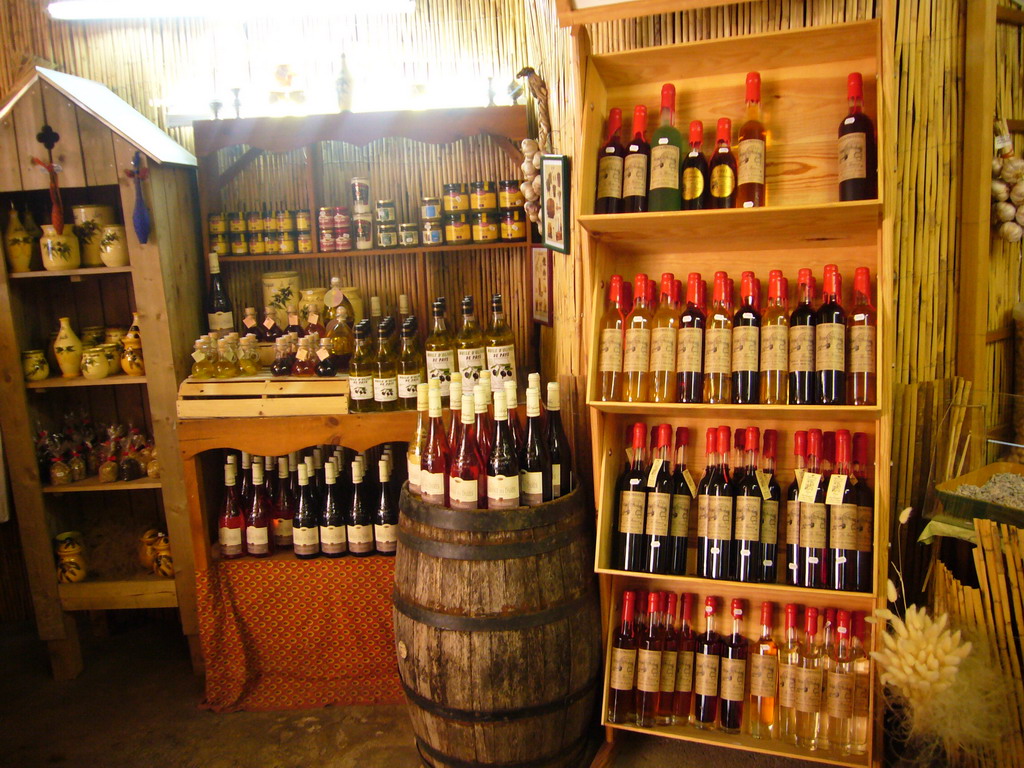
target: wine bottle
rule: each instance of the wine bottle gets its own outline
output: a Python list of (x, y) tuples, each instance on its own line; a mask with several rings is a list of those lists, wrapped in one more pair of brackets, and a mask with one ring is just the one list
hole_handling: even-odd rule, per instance
[(734, 492), (738, 489), (741, 480), (746, 473), (746, 464), (745, 441), (746, 433), (745, 429), (736, 429), (734, 437), (734, 444), (732, 453), (726, 455), (726, 474), (729, 479)]
[(634, 283), (634, 306), (626, 320), (625, 325), (623, 366), (624, 376), (623, 388), (624, 400), (631, 403), (648, 401), (650, 351), (653, 314), (648, 302), (647, 295), (648, 276), (642, 273), (636, 276)]
[(745, 432), (745, 471), (735, 486), (735, 518), (733, 534), (732, 551), (733, 579), (743, 582), (757, 582), (761, 580), (761, 569), (758, 560), (760, 539), (761, 513), (763, 498), (756, 474), (758, 449), (760, 440), (759, 429), (755, 427), (748, 427)]
[(793, 405), (812, 405), (817, 403), (817, 390), (815, 378), (815, 355), (817, 315), (812, 307), (815, 296), (815, 280), (810, 269), (803, 268), (799, 270), (798, 295), (798, 304), (790, 317), (789, 338), (789, 403)]
[(626, 152), (620, 140), (620, 134), (622, 122), (622, 109), (612, 108), (609, 115), (607, 129), (607, 138), (599, 153), (597, 168), (597, 188), (594, 214), (622, 213), (623, 169)]
[(519, 457), (521, 505), (526, 506), (535, 506), (552, 499), (552, 484), (551, 461), (546, 438), (540, 416), (540, 392), (535, 389), (527, 389), (527, 419), (522, 448)]
[(732, 377), (732, 402), (736, 404), (749, 405), (758, 403), (760, 392), (760, 345), (761, 315), (755, 302), (757, 280), (752, 271), (744, 271), (741, 278), (741, 305), (733, 318), (731, 359)]
[(304, 461), (297, 469), (299, 491), (296, 504), (296, 509), (293, 526), (294, 553), (298, 559), (312, 559), (318, 557), (320, 550), (319, 527), (319, 514), (317, 510), (312, 487), (309, 481), (308, 465)]
[(336, 483), (337, 469), (333, 461), (327, 461), (324, 466), (324, 477), (325, 487), (323, 493), (323, 500), (319, 520), (319, 531), (322, 553), (325, 557), (334, 558), (343, 556), (348, 552), (345, 511), (340, 503), (340, 492)]
[(486, 480), (485, 487), (487, 509), (506, 509), (518, 507), (520, 499), (520, 488), (518, 454), (513, 441), (509, 424), (506, 393), (497, 391), (494, 395), (494, 427), (491, 451), (485, 463)]
[(549, 382), (547, 386), (548, 399), (547, 404), (548, 419), (547, 430), (547, 444), (551, 465), (552, 499), (557, 498), (570, 492), (574, 485), (570, 445), (565, 432), (561, 417), (560, 406), (560, 390), (558, 382)]
[(623, 360), (624, 341), (626, 318), (629, 312), (628, 305), (624, 302), (623, 281), (621, 276), (616, 274), (611, 277), (609, 282), (608, 303), (600, 322), (600, 333), (598, 359), (598, 369), (600, 398), (602, 402), (617, 401), (622, 400)]
[(450, 394), (450, 384), (456, 368), (454, 345), (454, 340), (448, 327), (445, 315), (445, 302), (443, 298), (437, 298), (432, 305), (433, 327), (425, 342), (426, 373), (428, 381), (434, 379), (439, 382), (441, 399), (448, 398)]
[(399, 407), (404, 410), (409, 410), (417, 408), (417, 389), (419, 384), (425, 381), (424, 357), (418, 346), (415, 318), (411, 318), (403, 322), (400, 334), (400, 349), (396, 369)]
[(383, 310), (381, 300), (379, 296), (370, 296), (370, 313), (371, 329), (377, 329), (381, 320), (383, 319)]
[(687, 281), (687, 302), (680, 315), (676, 356), (678, 403), (699, 403), (703, 402), (704, 377), (703, 372), (704, 338), (706, 319), (702, 306), (702, 293), (705, 288), (700, 273), (690, 272)]
[(484, 335), (486, 364), (491, 376), (491, 391), (496, 392), (504, 388), (504, 381), (517, 382), (514, 337), (512, 330), (506, 319), (503, 307), (503, 299), (501, 294), (493, 294), (491, 302), (492, 312), (490, 322)]
[(672, 438), (671, 424), (662, 424), (657, 427), (657, 437), (652, 442), (652, 459), (646, 482), (647, 496), (646, 504), (644, 545), (646, 554), (644, 564), (644, 570), (649, 573), (667, 573), (671, 553), (669, 547), (669, 528), (671, 513), (673, 484), (669, 454)]
[(801, 582), (800, 586), (812, 588), (822, 588), (826, 586), (827, 565), (826, 560), (827, 552), (828, 516), (826, 504), (826, 484), (821, 472), (820, 459), (822, 448), (822, 430), (810, 429), (807, 436), (807, 452), (808, 466), (803, 476), (800, 497), (800, 542)]
[(717, 428), (711, 427), (706, 430), (705, 455), (705, 468), (697, 487), (697, 539), (696, 543), (697, 561), (697, 575), (703, 578), (709, 578), (708, 573), (709, 560), (707, 550), (708, 514), (710, 503), (708, 488), (712, 477), (715, 473), (717, 462), (716, 452), (717, 442)]
[(417, 398), (417, 420), (415, 432), (408, 444), (407, 457), (407, 471), (409, 490), (413, 493), (420, 494), (420, 469), (422, 461), (423, 450), (426, 440), (428, 421), (428, 386), (424, 381), (416, 386)]
[(720, 463), (710, 478), (707, 489), (707, 532), (705, 562), (706, 576), (713, 579), (729, 579), (731, 574), (730, 563), (730, 550), (732, 545), (734, 489), (730, 481), (724, 458), (728, 455), (730, 442), (730, 427), (721, 425), (717, 430), (716, 439), (716, 450)]
[(664, 631), (661, 623), (660, 610), (661, 593), (653, 591), (648, 594), (646, 623), (645, 630), (638, 640), (637, 663), (636, 724), (640, 727), (651, 727), (655, 724), (660, 694), (661, 661), (664, 645)]
[(355, 339), (355, 350), (349, 363), (349, 411), (355, 413), (373, 412), (375, 406), (374, 395), (374, 374), (376, 366), (376, 362), (370, 330), (370, 321), (364, 319), (357, 324), (354, 331)]
[(278, 473), (277, 494), (274, 501), (272, 524), (274, 547), (281, 549), (290, 549), (293, 544), (293, 523), (295, 508), (294, 498), (292, 494), (289, 480), (288, 461), (286, 457), (278, 457)]
[(714, 302), (707, 316), (704, 346), (704, 386), (703, 401), (710, 404), (730, 403), (732, 399), (732, 379), (731, 374), (733, 317), (728, 305), (731, 300), (731, 293), (728, 288), (728, 274), (720, 270), (714, 274)]
[(758, 72), (749, 72), (746, 78), (746, 119), (739, 132), (739, 155), (737, 177), (736, 205), (741, 208), (762, 207), (766, 204), (765, 172), (766, 154), (765, 140), (766, 132), (761, 115), (761, 80)]
[(217, 253), (211, 252), (208, 257), (210, 276), (210, 281), (206, 307), (209, 330), (218, 332), (225, 335), (234, 331), (235, 327), (232, 304), (220, 272), (219, 257)]
[(273, 504), (266, 492), (264, 481), (264, 465), (259, 462), (255, 462), (252, 467), (253, 479), (253, 489), (252, 502), (246, 513), (245, 526), (245, 553), (254, 557), (267, 557), (271, 554), (270, 527)]
[(644, 423), (635, 423), (632, 430), (632, 452), (629, 465), (620, 478), (618, 484), (618, 502), (616, 543), (613, 567), (621, 570), (634, 571), (642, 570), (644, 554), (644, 530), (646, 514), (646, 475), (644, 471), (644, 454), (646, 446), (646, 429)]
[(750, 659), (750, 732), (755, 739), (771, 739), (775, 734), (776, 700), (778, 673), (779, 648), (772, 636), (773, 618), (773, 602), (763, 601), (761, 607), (761, 629), (759, 639), (753, 644)]
[(683, 161), (682, 168), (682, 210), (696, 210), (708, 208), (710, 197), (709, 169), (708, 162), (702, 151), (703, 135), (703, 123), (698, 120), (690, 122), (689, 131), (690, 150)]
[[(504, 390), (506, 397), (506, 401), (508, 421), (508, 428), (511, 434), (512, 441), (517, 457), (522, 445), (522, 430), (518, 413), (517, 391), (515, 382), (506, 381), (504, 385)], [(497, 407), (496, 398), (493, 406)], [(499, 393), (495, 392), (495, 396)]]
[(353, 462), (351, 469), (353, 486), (351, 500), (346, 517), (346, 533), (349, 551), (353, 556), (362, 557), (372, 555), (375, 549), (373, 519), (369, 503), (366, 499), (366, 492), (363, 481), (364, 477), (364, 465), (360, 462)]
[(825, 270), (822, 303), (817, 312), (815, 355), (816, 387), (819, 405), (841, 405), (846, 403), (846, 315), (840, 303), (841, 295), (841, 279), (837, 265), (825, 265)]
[(636, 671), (637, 641), (634, 622), (636, 593), (627, 589), (622, 596), (622, 620), (618, 631), (612, 641), (610, 669), (609, 675), (610, 681), (606, 718), (609, 723), (618, 724), (628, 723), (634, 718), (635, 708), (634, 680)]
[(677, 389), (676, 381), (677, 375), (676, 358), (680, 312), (678, 308), (675, 287), (676, 282), (673, 273), (667, 272), (661, 276), (661, 289), (659, 305), (653, 316), (652, 321), (649, 367), (649, 401), (658, 403), (675, 402)]
[(865, 755), (870, 731), (870, 712), (872, 681), (870, 660), (864, 646), (865, 630), (865, 617), (863, 612), (857, 611), (852, 614), (852, 652), (855, 681), (853, 712), (852, 754)]
[(393, 344), (393, 336), (394, 324), (393, 318), (386, 316), (378, 323), (378, 331), (377, 348), (374, 361), (373, 384), (373, 398), (376, 410), (385, 412), (399, 410), (398, 395), (397, 368), (398, 353)]
[(716, 140), (716, 146), (709, 163), (709, 207), (713, 209), (723, 209), (736, 207), (736, 196), (737, 162), (731, 148), (731, 130), (732, 126), (730, 118), (720, 118), (717, 123)]
[(851, 590), (856, 588), (857, 569), (858, 491), (851, 464), (851, 436), (848, 430), (837, 430), (836, 435), (836, 468), (830, 479), (828, 504), (829, 512), (829, 557), (828, 588), (839, 590)]
[(777, 431), (773, 429), (766, 429), (763, 436), (762, 470), (756, 474), (762, 496), (761, 525), (757, 559), (760, 569), (760, 579), (763, 583), (774, 584), (778, 581), (777, 565), (779, 510), (781, 499), (781, 489), (776, 476), (777, 440)]
[(623, 188), (623, 213), (648, 212), (648, 194), (651, 148), (646, 138), (647, 116), (647, 107), (643, 105), (635, 105), (632, 124), (632, 139), (628, 145), (624, 161)]
[(663, 614), (662, 631), (664, 637), (660, 673), (659, 696), (655, 719), (657, 725), (668, 725), (672, 723), (674, 708), (678, 661), (679, 645), (679, 634), (675, 626), (677, 614), (678, 598), (675, 593), (667, 593), (667, 607)]
[(229, 464), (225, 464), (224, 477), (225, 492), (224, 497), (224, 503), (218, 519), (218, 539), (220, 558), (225, 559), (233, 559), (241, 557), (244, 553), (243, 542), (243, 533), (245, 520), (241, 510), (239, 495), (237, 491), (236, 474), (234, 467)]
[(403, 326), (407, 320), (412, 319), (415, 324), (415, 318), (411, 312), (411, 305), (409, 297), (407, 294), (400, 294), (398, 298), (398, 321), (399, 327)]
[(700, 729), (714, 729), (718, 711), (720, 662), (723, 649), (722, 637), (715, 631), (716, 598), (710, 595), (705, 598), (704, 614), (705, 618), (705, 631), (696, 637), (695, 648), (694, 681), (694, 725)]
[(318, 513), (322, 504), (325, 486), (325, 481), (323, 475), (323, 461), (321, 449), (315, 446), (312, 453), (312, 468), (307, 461), (307, 475), (309, 479), (309, 485), (312, 487), (317, 506)]
[(853, 434), (853, 470), (856, 481), (857, 502), (857, 525), (854, 584), (850, 588), (864, 592), (870, 592), (873, 584), (874, 550), (874, 495), (867, 479), (867, 469), (869, 462), (868, 435), (858, 432)]
[(809, 606), (805, 611), (805, 633), (803, 641), (799, 647), (799, 661), (796, 673), (796, 717), (797, 745), (807, 750), (817, 750), (822, 746), (819, 740), (819, 732), (822, 697), (823, 669), (821, 647), (817, 642), (818, 622), (818, 609)]
[(827, 742), (821, 746), (834, 754), (843, 755), (851, 755), (853, 748), (854, 700), (856, 684), (855, 659), (850, 636), (851, 617), (848, 611), (839, 609), (836, 615), (836, 637), (834, 645), (830, 648), (826, 662), (825, 706), (823, 716), (827, 721)]
[(685, 427), (678, 427), (676, 431), (675, 452), (676, 465), (672, 477), (672, 494), (668, 548), (668, 573), (681, 576), (686, 574), (690, 513), (694, 492), (694, 483), (687, 467), (687, 450), (689, 439), (689, 430)]
[(676, 94), (674, 84), (664, 84), (661, 93), (661, 112), (659, 126), (654, 132), (651, 139), (651, 164), (648, 201), (649, 211), (677, 211), (681, 209), (680, 174), (680, 166), (683, 154), (683, 145), (681, 133), (674, 127)]
[(786, 544), (786, 583), (791, 586), (801, 586), (803, 577), (800, 542), (800, 510), (799, 491), (806, 465), (807, 449), (807, 431), (796, 431), (794, 435), (795, 476), (787, 491), (785, 528)]
[(742, 625), (744, 610), (742, 599), (734, 598), (731, 604), (732, 632), (723, 639), (722, 647), (720, 681), (720, 725), (723, 732), (735, 734), (740, 732), (743, 719), (743, 711), (746, 694), (747, 660), (749, 653), (748, 642), (742, 633)]
[(693, 697), (694, 657), (696, 644), (696, 635), (691, 625), (694, 595), (690, 593), (683, 593), (682, 598), (681, 622), (678, 634), (678, 652), (676, 666), (676, 678), (671, 721), (673, 725), (685, 725), (689, 721)]
[[(450, 384), (449, 389), (450, 395), (449, 422), (446, 436), (450, 447), (453, 452), (458, 443), (462, 428), (461, 413), (462, 415), (462, 398), (464, 394), (462, 380), (457, 377)], [(475, 390), (470, 389), (470, 394)], [(471, 410), (471, 414), (476, 412)]]
[(863, 84), (861, 72), (849, 73), (847, 82), (849, 113), (840, 124), (838, 134), (838, 172), (840, 201), (868, 200), (877, 198), (877, 152), (873, 123), (863, 111)]
[(779, 649), (779, 681), (778, 686), (779, 738), (789, 744), (797, 744), (797, 698), (800, 694), (799, 690), (800, 676), (800, 646), (796, 629), (798, 608), (796, 604), (790, 603), (785, 606), (785, 638)]
[(788, 282), (780, 270), (771, 270), (769, 274), (769, 290), (768, 303), (761, 321), (760, 348), (760, 403), (768, 405), (782, 405), (788, 403), (788, 368), (789, 314), (787, 308)]
[(448, 472), (450, 464), (450, 453), (442, 416), (440, 386), (428, 389), (429, 420), (420, 469), (420, 486), (422, 499), (430, 504), (447, 505), (449, 488), (448, 479)]
[(251, 467), (253, 463), (253, 456), (247, 452), (242, 451), (240, 461), (240, 477), (236, 475), (236, 479), (238, 482), (238, 502), (242, 510), (247, 510), (251, 505), (253, 488)]
[(373, 533), (376, 554), (387, 556), (394, 556), (397, 548), (397, 534), (399, 519), (399, 514), (394, 498), (390, 483), (391, 477), (391, 465), (389, 460), (382, 458), (378, 461), (378, 472), (379, 484), (377, 505), (373, 518)]
[(847, 357), (849, 369), (846, 379), (847, 403), (851, 405), (875, 405), (877, 401), (876, 358), (877, 312), (871, 301), (870, 273), (868, 267), (858, 267), (855, 271), (853, 304), (847, 318), (847, 336), (848, 350)]
[(477, 440), (476, 417), (474, 410), (474, 395), (466, 393), (462, 397), (461, 420), (462, 426), (457, 443), (453, 449), (449, 477), (449, 486), (450, 506), (454, 509), (472, 510), (485, 508), (486, 498), (485, 482), (480, 482), (487, 477), (483, 471), (483, 465)]
[(458, 371), (465, 387), (470, 388), (475, 386), (486, 363), (485, 350), (483, 335), (476, 317), (473, 296), (464, 296), (461, 303), (462, 313), (462, 326), (456, 337), (455, 343)]

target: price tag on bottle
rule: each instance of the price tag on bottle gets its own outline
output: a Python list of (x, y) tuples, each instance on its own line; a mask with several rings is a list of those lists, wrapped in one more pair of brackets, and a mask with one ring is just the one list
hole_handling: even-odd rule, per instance
[(321, 347), (316, 353), (317, 357), (322, 361), (328, 358), (330, 354), (328, 350)]
[(817, 491), (823, 475), (805, 470), (801, 479), (798, 500), (803, 503), (815, 503)]
[(251, 328), (255, 327), (257, 323), (254, 317), (248, 316), (243, 319), (243, 325), (247, 328)]
[(653, 460), (647, 479), (647, 487), (651, 489), (655, 488), (657, 477), (664, 462), (660, 457)]
[(288, 316), (288, 321), (291, 326), (299, 325), (299, 316), (291, 312)]
[(848, 476), (843, 474), (833, 474), (830, 478), (826, 498), (826, 504), (831, 505), (838, 505), (843, 503), (843, 495), (846, 488)]
[(770, 500), (771, 494), (769, 484), (771, 476), (762, 469), (755, 469), (755, 475), (763, 500)]
[(317, 324), (319, 321), (319, 314), (315, 312), (310, 312), (307, 317), (307, 322), (310, 324)]
[(684, 479), (686, 482), (689, 489), (691, 498), (694, 498), (696, 495), (697, 486), (689, 470), (690, 469), (684, 469), (683, 474)]
[(632, 466), (634, 459), (634, 452), (632, 447), (627, 447), (625, 450), (627, 457), (628, 463)]
[(196, 362), (200, 362), (206, 359), (205, 354), (197, 350), (197, 351), (193, 352), (191, 356)]
[(264, 320), (263, 324), (265, 328), (270, 329), (275, 325), (275, 319), (272, 317), (268, 317)]

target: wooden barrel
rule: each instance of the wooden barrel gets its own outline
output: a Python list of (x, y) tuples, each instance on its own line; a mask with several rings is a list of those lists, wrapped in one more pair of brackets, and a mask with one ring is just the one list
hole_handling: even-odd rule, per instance
[(594, 585), (590, 521), (579, 490), (540, 506), (501, 510), (459, 511), (427, 503), (406, 488), (402, 495), (394, 596), (394, 623), (399, 670), (421, 756), (433, 768), (561, 768), (580, 764), (589, 731), (596, 722), (594, 706), (599, 688), (600, 650), (598, 601)]

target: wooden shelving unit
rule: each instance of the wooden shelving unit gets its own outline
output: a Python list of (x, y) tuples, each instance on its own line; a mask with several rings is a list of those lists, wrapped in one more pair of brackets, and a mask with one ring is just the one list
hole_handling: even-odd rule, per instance
[(58, 592), (62, 608), (66, 611), (138, 609), (155, 608), (178, 608), (178, 599), (174, 580), (160, 577), (150, 574), (139, 574), (130, 578), (88, 581), (58, 585)]
[(58, 271), (45, 271), (13, 272), (8, 274), (8, 278), (13, 280), (22, 279), (56, 279), (67, 278), (72, 280), (87, 277), (100, 277), (113, 274), (124, 274), (131, 273), (133, 269), (129, 266), (124, 267), (89, 267)]
[(119, 481), (104, 483), (100, 481), (95, 477), (90, 477), (83, 480), (63, 485), (47, 485), (42, 487), (42, 492), (46, 494), (80, 493), (85, 492), (107, 492), (158, 489), (162, 487), (162, 483), (158, 480), (152, 480), (148, 478), (141, 478), (129, 481)]
[[(694, 593), (697, 607), (711, 594), (723, 605), (736, 596), (748, 601), (744, 632), (751, 640), (758, 635), (758, 603), (766, 601), (865, 611), (884, 605), (889, 521), (889, 479), (892, 383), (888, 374), (893, 335), (892, 258), (883, 201), (839, 202), (835, 141), (838, 124), (846, 113), (846, 76), (854, 70), (864, 74), (866, 112), (875, 120), (879, 137), (880, 179), (884, 177), (887, 103), (884, 96), (882, 25), (878, 20), (581, 57), (583, 145), (575, 176), (585, 284), (590, 303), (584, 321), (588, 343), (588, 384), (597, 513), (595, 568), (601, 581), (606, 647), (616, 629), (623, 590), (630, 588)], [(689, 469), (696, 480), (704, 471), (702, 435), (711, 426), (774, 428), (779, 431), (778, 480), (784, 490), (793, 479), (792, 434), (800, 428), (841, 428), (869, 434), (873, 453), (875, 579), (870, 593), (842, 592), (629, 572), (613, 568), (612, 545), (616, 513), (616, 483), (625, 463), (626, 429), (634, 422), (690, 427)], [(781, 269), (789, 279), (794, 305), (797, 269), (810, 266), (819, 278), (825, 263), (837, 264), (844, 279), (843, 306), (850, 306), (854, 268), (870, 267), (878, 308), (878, 406), (868, 407), (697, 405), (601, 402), (597, 367), (598, 321), (605, 307), (608, 277), (673, 272), (681, 278), (693, 270), (708, 278), (718, 269), (738, 278), (741, 271), (752, 270), (764, 283), (769, 269)], [(744, 114), (744, 75), (755, 70), (761, 73), (764, 118), (770, 134), (765, 172), (769, 208), (594, 216), (592, 191), (596, 183), (596, 161), (610, 107), (620, 107), (627, 115), (635, 104), (647, 104), (649, 114), (657, 114), (661, 84), (672, 81), (677, 93), (677, 127), (701, 118), (707, 132), (720, 116), (731, 116), (735, 133)], [(833, 764), (856, 766), (880, 764), (881, 707), (874, 696), (870, 716), (877, 725), (867, 755), (842, 757), (804, 751), (778, 740), (765, 741), (679, 726), (647, 729), (606, 723), (609, 742), (621, 730)], [(688, 560), (691, 574), (697, 558), (692, 548)], [(696, 509), (691, 512), (691, 528), (696, 526)], [(781, 609), (775, 630), (781, 634)], [(702, 627), (695, 607), (695, 626)]]
[(370, 256), (382, 256), (405, 255), (421, 256), (439, 253), (454, 253), (479, 251), (483, 252), (507, 249), (526, 249), (533, 244), (528, 242), (510, 243), (505, 242), (487, 243), (454, 244), (437, 246), (401, 247), (386, 249), (373, 249), (303, 253), (260, 255), (223, 255), (219, 258), (220, 263), (306, 260), (312, 259), (347, 258)]
[(90, 380), (80, 377), (67, 379), (58, 377), (51, 377), (45, 380), (26, 382), (25, 385), (27, 390), (44, 390), (92, 387), (101, 387), (127, 385), (135, 385), (144, 386), (149, 382), (145, 376), (130, 376), (122, 374), (115, 374), (99, 380)]

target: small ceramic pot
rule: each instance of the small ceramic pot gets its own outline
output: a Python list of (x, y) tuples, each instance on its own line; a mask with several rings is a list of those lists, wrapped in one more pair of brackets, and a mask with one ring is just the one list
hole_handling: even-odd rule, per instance
[(112, 225), (114, 221), (114, 212), (112, 207), (100, 205), (73, 206), (74, 230), (81, 242), (82, 250), (82, 262), (84, 266), (102, 266), (104, 262), (101, 258), (101, 243), (102, 231), (105, 225)]
[(72, 225), (66, 223), (61, 234), (51, 225), (42, 226), (43, 234), (40, 240), (40, 244), (43, 266), (45, 270), (54, 271), (60, 271), (76, 269), (81, 266), (81, 258), (78, 238), (74, 234)]
[(49, 376), (50, 368), (43, 350), (27, 350), (22, 352), (22, 362), (25, 380), (28, 381), (38, 381), (46, 379)]
[(64, 378), (77, 378), (81, 373), (82, 344), (80, 340), (71, 328), (69, 318), (64, 317), (60, 319), (60, 328), (53, 344), (54, 353)]
[(121, 352), (117, 345), (112, 343), (104, 343), (99, 345), (106, 357), (108, 365), (108, 370), (110, 375), (115, 375), (120, 368), (120, 360)]
[(174, 574), (173, 560), (170, 548), (169, 540), (166, 534), (162, 534), (152, 546), (154, 557), (152, 570), (154, 574), (167, 578), (173, 578)]
[(99, 238), (99, 254), (103, 264), (109, 267), (123, 267), (129, 265), (129, 260), (127, 248), (125, 227), (118, 225), (104, 225)]
[(279, 326), (283, 329), (288, 325), (287, 306), (297, 304), (300, 292), (299, 287), (299, 275), (297, 271), (277, 271), (264, 273), (261, 278), (264, 301), (264, 306), (271, 307), (275, 310), (275, 318)]
[(99, 380), (107, 377), (111, 373), (108, 360), (105, 350), (99, 346), (93, 346), (85, 349), (82, 354), (81, 361), (81, 372), (84, 378), (91, 380)]
[(87, 563), (84, 554), (81, 534), (77, 532), (64, 532), (55, 537), (55, 553), (57, 557), (58, 581), (62, 583), (74, 583), (83, 581), (87, 575)]
[(139, 322), (139, 312), (133, 312), (132, 321), (130, 326), (124, 334), (122, 341), (125, 342), (132, 340), (141, 341), (141, 336)]
[(82, 329), (80, 336), (83, 346), (86, 347), (98, 346), (104, 343), (104, 338), (105, 330), (103, 326), (87, 326)]
[(145, 374), (145, 367), (141, 343), (137, 340), (133, 339), (126, 339), (124, 343), (124, 350), (121, 359), (121, 365), (122, 369), (127, 375), (134, 376), (141, 376)]

